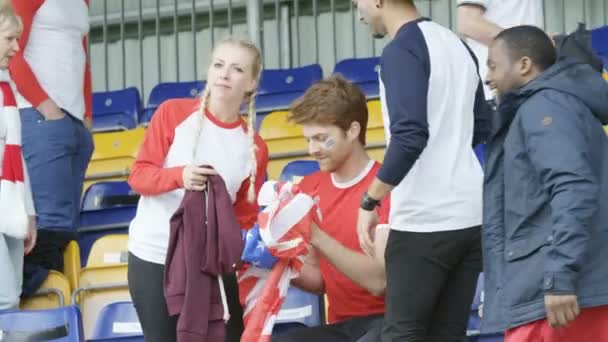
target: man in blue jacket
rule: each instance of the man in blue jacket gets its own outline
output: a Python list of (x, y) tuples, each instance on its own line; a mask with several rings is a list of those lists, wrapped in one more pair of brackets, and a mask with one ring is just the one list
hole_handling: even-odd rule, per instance
[(602, 128), (608, 121), (608, 86), (590, 66), (566, 59), (556, 60), (555, 50), (549, 37), (540, 29), (530, 26), (518, 26), (501, 32), (492, 43), (489, 53), (487, 81), (499, 100), (498, 112), (493, 133), (486, 147), (486, 165), (484, 187), (483, 253), (486, 291), (483, 330), (490, 332), (506, 330), (505, 341), (608, 341), (608, 205), (608, 140)]

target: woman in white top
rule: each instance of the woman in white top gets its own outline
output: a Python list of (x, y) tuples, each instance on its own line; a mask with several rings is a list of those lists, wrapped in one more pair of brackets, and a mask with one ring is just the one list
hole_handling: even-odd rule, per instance
[[(200, 99), (176, 99), (163, 102), (153, 116), (129, 178), (129, 185), (141, 195), (136, 216), (131, 223), (129, 231), (129, 287), (142, 327), (147, 342), (171, 342), (176, 340), (177, 317), (169, 317), (163, 290), (163, 274), (170, 233), (170, 218), (178, 208), (186, 190), (202, 191), (206, 188), (206, 176), (217, 173), (222, 177), (233, 203), (238, 222), (243, 229), (249, 229), (256, 221), (258, 209), (255, 199), (263, 181), (268, 159), (268, 150), (261, 138), (254, 131), (255, 114), (254, 105), (255, 93), (262, 67), (260, 51), (252, 44), (241, 40), (230, 39), (218, 45), (213, 52), (207, 76), (207, 85)], [(243, 327), (242, 310), (239, 304), (237, 278), (233, 275), (224, 277), (230, 317), (226, 331), (226, 341), (239, 341)], [(249, 109), (248, 122), (243, 121), (239, 115), (241, 107), (246, 101)], [(213, 169), (203, 168), (199, 165), (210, 165)]]

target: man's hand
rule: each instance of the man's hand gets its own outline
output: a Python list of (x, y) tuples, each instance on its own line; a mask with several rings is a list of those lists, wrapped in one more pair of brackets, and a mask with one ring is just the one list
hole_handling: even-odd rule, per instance
[(573, 321), (579, 315), (580, 311), (578, 304), (576, 295), (545, 295), (545, 305), (548, 323), (554, 328), (561, 328), (565, 327)]
[(360, 208), (358, 213), (357, 230), (360, 245), (362, 249), (366, 254), (370, 256), (374, 256), (375, 252), (374, 237), (374, 230), (378, 222), (378, 214), (376, 210), (368, 211)]
[(37, 236), (37, 225), (36, 220), (34, 216), (30, 216), (29, 218), (28, 216), (28, 230), (24, 243), (24, 254), (27, 255), (31, 253), (34, 248), (36, 244)]

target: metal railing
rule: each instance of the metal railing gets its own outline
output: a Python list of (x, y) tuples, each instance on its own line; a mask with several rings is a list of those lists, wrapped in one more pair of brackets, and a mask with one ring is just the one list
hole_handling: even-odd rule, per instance
[[(228, 35), (244, 36), (255, 40), (263, 51), (265, 68), (286, 68), (316, 63), (322, 66), (326, 74), (331, 72), (336, 62), (344, 58), (377, 56), (386, 42), (371, 38), (367, 27), (358, 23), (357, 12), (350, 0), (128, 0), (91, 0), (90, 58), (92, 67), (94, 87), (96, 91), (124, 88), (130, 86), (138, 87), (145, 102), (150, 89), (159, 82), (192, 80), (205, 78), (207, 63), (211, 51), (217, 41)], [(573, 30), (579, 22), (585, 22), (592, 28), (608, 23), (608, 0), (544, 0), (546, 31), (555, 33)], [(422, 14), (446, 26), (456, 28), (456, 0), (423, 0), (416, 2)]]

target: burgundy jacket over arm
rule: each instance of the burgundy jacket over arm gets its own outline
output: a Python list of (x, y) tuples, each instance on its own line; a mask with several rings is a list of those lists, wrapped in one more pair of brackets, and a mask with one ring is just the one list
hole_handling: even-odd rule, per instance
[(178, 209), (171, 219), (170, 237), (164, 275), (164, 293), (170, 315), (179, 315), (177, 330), (178, 342), (224, 341), (225, 325), (222, 318), (224, 313), (221, 299), (218, 276), (235, 272), (241, 257), (243, 246), (240, 227), (237, 221), (232, 202), (223, 180), (220, 176), (209, 176), (207, 186), (208, 190), (204, 192), (187, 191)]

